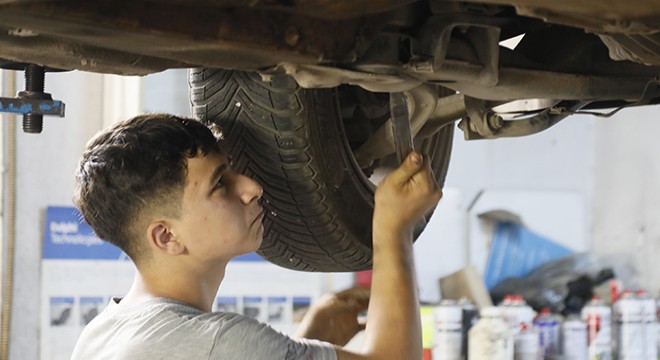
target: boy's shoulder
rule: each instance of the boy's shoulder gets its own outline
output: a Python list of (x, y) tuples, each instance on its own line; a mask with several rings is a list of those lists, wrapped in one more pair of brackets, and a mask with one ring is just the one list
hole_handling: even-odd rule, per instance
[(124, 306), (115, 299), (95, 318), (87, 325), (77, 342), (72, 359), (106, 358), (99, 355), (109, 351), (107, 358), (152, 359), (165, 355), (169, 359), (178, 359), (178, 352), (186, 352), (181, 354), (181, 359), (202, 358), (208, 355), (221, 329), (246, 321), (250, 322), (251, 320), (237, 314), (227, 313), (205, 313), (189, 305), (170, 299), (158, 298), (133, 306)]
[(269, 358), (337, 360), (333, 345), (314, 340), (294, 339), (276, 331), (267, 325), (245, 316), (233, 313), (216, 312), (206, 313), (186, 304), (170, 299), (155, 299), (137, 306), (122, 306), (113, 302), (88, 325), (80, 336), (72, 357), (73, 360), (92, 359), (122, 359), (147, 360), (164, 358), (174, 359), (245, 358), (255, 359)]

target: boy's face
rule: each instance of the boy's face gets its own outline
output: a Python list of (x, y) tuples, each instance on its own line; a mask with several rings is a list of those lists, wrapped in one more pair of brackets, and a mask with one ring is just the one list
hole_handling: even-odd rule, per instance
[(259, 200), (262, 194), (262, 187), (253, 180), (234, 171), (230, 168), (228, 157), (224, 154), (210, 153), (205, 156), (190, 157), (187, 162), (187, 173), (183, 196), (182, 213), (177, 222), (176, 234), (185, 244), (189, 255), (196, 261), (206, 262), (227, 261), (234, 257), (251, 252), (259, 248), (262, 240), (264, 228), (262, 223), (264, 216)]

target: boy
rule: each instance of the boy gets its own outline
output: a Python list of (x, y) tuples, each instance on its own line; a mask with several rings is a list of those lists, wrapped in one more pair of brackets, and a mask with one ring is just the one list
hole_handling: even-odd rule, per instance
[[(256, 321), (236, 314), (211, 312), (212, 303), (223, 278), (226, 265), (232, 258), (256, 250), (261, 244), (263, 233), (263, 210), (260, 204), (262, 189), (256, 182), (232, 170), (230, 161), (218, 144), (217, 135), (197, 121), (164, 114), (140, 116), (118, 124), (101, 133), (89, 142), (76, 174), (76, 205), (98, 236), (120, 247), (135, 263), (137, 271), (133, 285), (125, 297), (112, 300), (107, 308), (88, 325), (81, 335), (74, 351), (74, 359), (420, 359), (422, 351), (418, 304), (415, 287), (411, 229), (416, 220), (436, 204), (441, 194), (426, 157), (412, 152), (402, 165), (387, 177), (376, 192), (373, 225), (373, 284), (370, 296), (358, 291), (349, 291), (327, 298), (309, 312), (295, 338), (289, 338)], [(341, 348), (360, 328), (355, 317), (369, 303), (364, 347), (358, 354)]]

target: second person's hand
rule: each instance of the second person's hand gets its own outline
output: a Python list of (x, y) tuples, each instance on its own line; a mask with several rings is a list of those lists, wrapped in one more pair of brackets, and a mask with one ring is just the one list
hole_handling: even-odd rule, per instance
[(358, 321), (358, 315), (367, 309), (370, 296), (370, 289), (354, 287), (335, 294), (328, 294), (322, 297), (318, 302), (314, 303), (303, 319), (300, 325), (296, 335), (301, 337), (326, 341), (336, 345), (343, 346), (347, 344), (358, 332), (364, 329), (365, 325)]

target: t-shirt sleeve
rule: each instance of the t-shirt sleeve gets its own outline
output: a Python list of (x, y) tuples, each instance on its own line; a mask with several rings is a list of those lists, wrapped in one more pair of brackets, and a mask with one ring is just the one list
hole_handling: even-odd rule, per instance
[(238, 315), (233, 315), (225, 317), (218, 332), (209, 359), (220, 359), (224, 360), (235, 359), (246, 360), (244, 359), (301, 360), (337, 360), (335, 348), (332, 344), (315, 340), (292, 338), (287, 336), (256, 320)]

